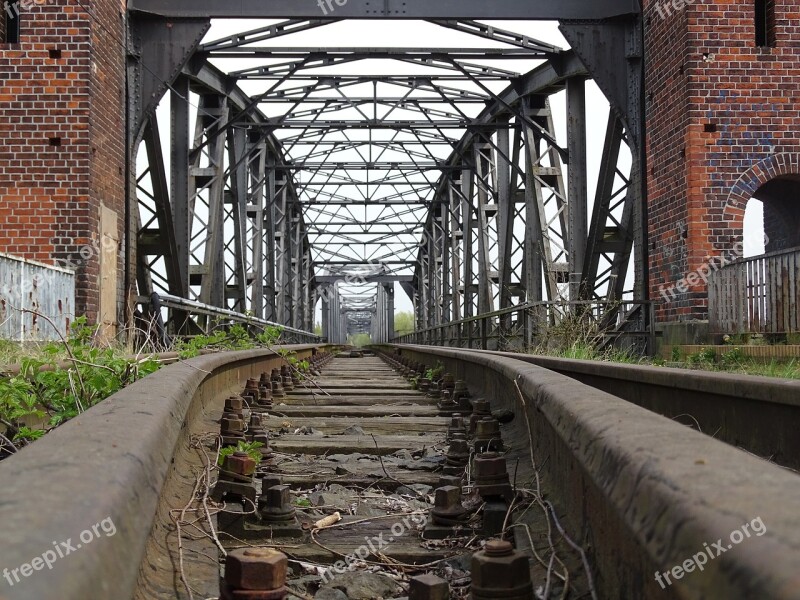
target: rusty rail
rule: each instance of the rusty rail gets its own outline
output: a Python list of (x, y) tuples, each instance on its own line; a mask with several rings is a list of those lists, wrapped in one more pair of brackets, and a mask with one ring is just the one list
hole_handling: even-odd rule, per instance
[(786, 334), (800, 332), (800, 304), (797, 299), (800, 294), (800, 247), (740, 260), (710, 273), (708, 283), (709, 318), (712, 333), (720, 334)]

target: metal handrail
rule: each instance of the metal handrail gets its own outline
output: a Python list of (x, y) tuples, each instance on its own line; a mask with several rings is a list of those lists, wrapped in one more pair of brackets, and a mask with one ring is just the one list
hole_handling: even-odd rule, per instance
[(717, 271), (721, 271), (735, 268), (744, 264), (756, 262), (756, 261), (781, 256), (793, 254), (800, 252), (800, 246), (797, 246), (787, 249), (778, 250), (750, 257), (741, 257), (732, 262), (718, 268)]
[(167, 294), (154, 294), (149, 303), (171, 309), (183, 311), (188, 313), (230, 320), (241, 324), (263, 328), (272, 327), (280, 329), (282, 333), (292, 334), (308, 341), (318, 342), (323, 339), (314, 333), (302, 330), (249, 315), (187, 299)]
[(412, 336), (418, 336), (443, 330), (505, 316), (537, 308), (542, 308), (561, 307), (565, 308), (581, 306), (594, 306), (598, 307), (616, 304), (625, 304), (633, 306), (646, 306), (652, 303), (648, 301), (632, 301), (613, 302), (593, 301), (575, 301), (553, 302), (544, 301), (527, 303), (492, 312), (442, 324), (424, 329), (416, 330), (402, 336), (397, 336), (393, 341), (398, 342), (405, 338)]

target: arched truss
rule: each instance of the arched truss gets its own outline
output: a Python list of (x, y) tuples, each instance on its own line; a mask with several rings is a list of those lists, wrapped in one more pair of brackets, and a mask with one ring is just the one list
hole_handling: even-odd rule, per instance
[[(223, 2), (131, 0), (130, 143), (139, 165), (132, 225), (138, 233), (138, 285), (143, 297), (155, 291), (233, 310), (308, 331), (313, 328), (315, 304), (322, 299), (324, 332), (332, 339), (367, 330), (379, 341), (391, 336), (394, 282), (399, 282), (415, 302), (419, 327), (430, 327), (524, 303), (590, 301), (608, 321), (616, 317), (616, 301), (626, 297), (646, 301), (642, 141), (641, 26), (637, 3), (627, 0), (541, 2), (504, 0), (493, 4), (493, 18), (561, 18), (561, 30), (574, 49), (564, 51), (521, 34), (477, 22), (486, 2), (404, 2), (404, 16), (494, 42), (492, 49), (306, 48), (275, 45), (275, 40), (351, 18), (370, 17), (370, 10), (362, 0), (351, 0), (327, 18), (290, 2), (292, 15), (282, 2), (238, 2), (234, 11)], [(591, 77), (596, 81), (612, 104), (593, 210), (589, 211), (585, 83)], [(203, 44), (210, 17), (251, 16), (292, 18)], [(166, 93), (170, 96), (171, 134), (166, 153), (155, 107)], [(566, 139), (559, 141), (551, 108), (565, 97), (568, 125)], [(496, 65), (502, 60), (527, 61), (536, 67), (524, 75)], [(369, 60), (388, 65), (380, 75), (352, 68)], [(254, 65), (224, 72), (215, 65), (236, 58)], [(392, 73), (397, 62), (417, 66), (420, 74)], [(632, 255), (635, 263), (633, 289), (624, 287)], [(394, 19), (390, 0), (382, 16)], [(243, 86), (261, 91), (247, 96)]]

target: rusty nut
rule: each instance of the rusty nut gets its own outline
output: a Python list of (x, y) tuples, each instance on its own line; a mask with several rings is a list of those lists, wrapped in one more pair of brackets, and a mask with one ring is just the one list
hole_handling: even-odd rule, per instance
[(269, 548), (247, 548), (232, 551), (227, 556), (225, 564), (225, 581), (231, 589), (268, 591), (278, 589), (284, 586), (287, 578), (288, 564), (287, 556), (276, 550)]
[(507, 590), (513, 597), (517, 597), (516, 593), (526, 589), (531, 585), (529, 558), (520, 552), (515, 551), (510, 542), (498, 540), (491, 540), (486, 542), (484, 550), (476, 552), (472, 559), (472, 580), (473, 592), (480, 590), (479, 595), (490, 590), (497, 592)]
[(257, 464), (247, 453), (237, 452), (226, 457), (223, 466), (223, 470), (243, 476), (248, 476), (254, 474)]

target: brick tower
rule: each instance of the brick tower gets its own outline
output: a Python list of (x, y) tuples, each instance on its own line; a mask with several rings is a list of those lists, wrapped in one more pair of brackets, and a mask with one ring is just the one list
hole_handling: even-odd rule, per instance
[(0, 127), (0, 252), (76, 269), (76, 312), (113, 327), (121, 314), (125, 273), (124, 249), (125, 217), (125, 4), (123, 0), (32, 0), (6, 4), (0, 19), (0, 101), (4, 117)]
[[(707, 278), (710, 270), (741, 255), (745, 206), (753, 197), (763, 201), (767, 251), (800, 245), (800, 185), (797, 181), (800, 176), (800, 2), (792, 0), (645, 0), (646, 76), (648, 144), (648, 175), (651, 293), (658, 321), (677, 332), (693, 329), (678, 325), (707, 319)], [(695, 332), (702, 341), (704, 331), (701, 325)]]

